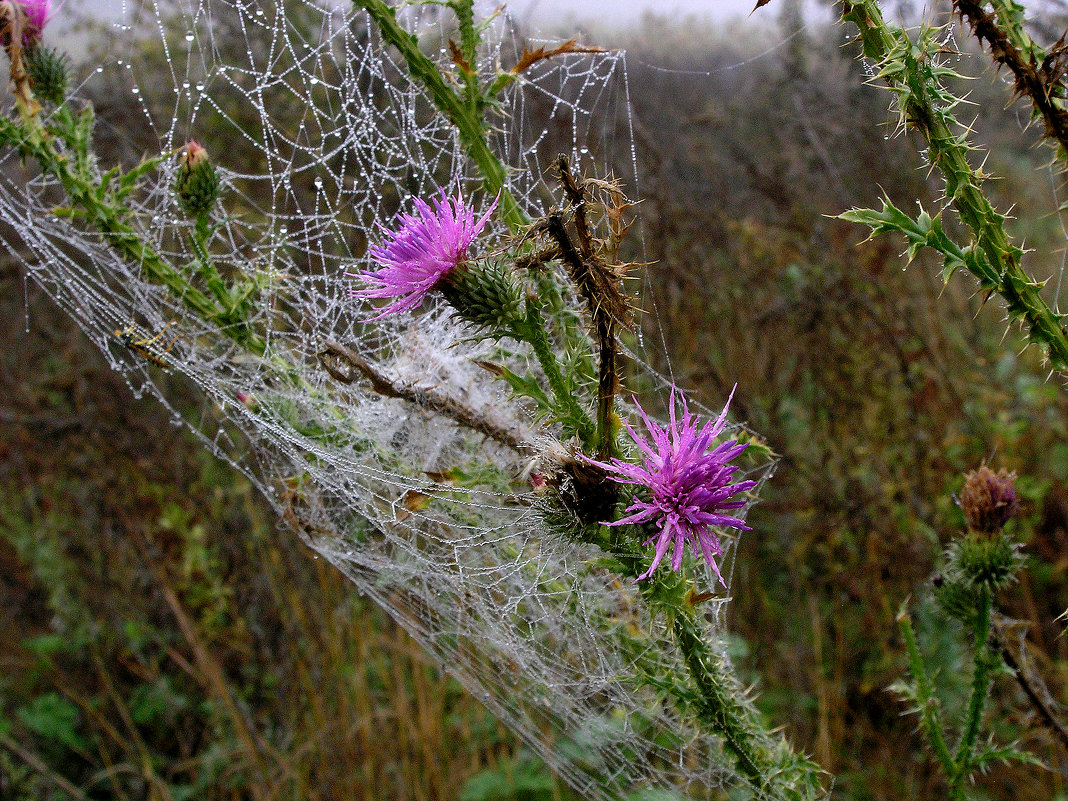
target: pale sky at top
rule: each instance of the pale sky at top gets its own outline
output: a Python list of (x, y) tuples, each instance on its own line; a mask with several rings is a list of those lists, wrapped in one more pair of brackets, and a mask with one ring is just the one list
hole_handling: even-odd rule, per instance
[(679, 17), (690, 15), (711, 18), (720, 18), (747, 15), (754, 8), (755, 0), (512, 0), (506, 4), (512, 13), (521, 18), (529, 13), (534, 21), (540, 24), (550, 23), (555, 20), (566, 20), (569, 14), (579, 19), (596, 19), (618, 27), (638, 21), (644, 11), (653, 11), (662, 16)]
[[(638, 21), (644, 11), (651, 10), (663, 15), (678, 16), (694, 15), (712, 18), (721, 18), (748, 14), (753, 8), (754, 0), (504, 0), (512, 13), (521, 18), (529, 13), (536, 24), (544, 25), (565, 20), (571, 15), (580, 20), (596, 20), (618, 26)], [(69, 0), (70, 5), (100, 18), (119, 18), (125, 9), (127, 13), (141, 5), (135, 0)]]

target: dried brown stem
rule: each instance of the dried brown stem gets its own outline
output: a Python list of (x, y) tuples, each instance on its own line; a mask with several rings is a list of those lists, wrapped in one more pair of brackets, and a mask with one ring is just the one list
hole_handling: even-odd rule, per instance
[(521, 255), (515, 259), (515, 268), (518, 270), (543, 270), (548, 263), (562, 257), (558, 248), (554, 247), (548, 247), (533, 253)]
[(519, 60), (511, 71), (515, 75), (519, 75), (535, 64), (543, 60), (547, 60), (561, 55), (572, 54), (592, 54), (608, 52), (600, 47), (584, 45), (578, 45), (576, 39), (573, 38), (556, 47), (548, 48), (543, 46), (534, 50), (524, 49)]
[(568, 158), (564, 155), (560, 155), (555, 166), (559, 174), (560, 181), (573, 212), (573, 220), (581, 252), (584, 259), (592, 260), (594, 256), (594, 248), (586, 214), (586, 196), (585, 187), (572, 175)]
[(38, 113), (41, 108), (32, 94), (31, 81), (25, 67), (23, 40), (26, 16), (22, 6), (9, 0), (3, 0), (0, 4), (0, 40), (9, 57), (11, 85), (22, 117)]
[(1029, 96), (1044, 120), (1046, 136), (1055, 139), (1068, 153), (1068, 112), (1056, 99), (1064, 97), (1066, 89), (1062, 80), (1068, 48), (1065, 47), (1064, 36), (1052, 47), (1040, 66), (1033, 55), (1025, 56), (998, 24), (995, 17), (985, 10), (983, 0), (953, 0), (953, 5), (963, 20), (967, 21), (977, 39), (989, 43), (994, 61), (1007, 67), (1014, 74), (1016, 94)]
[(546, 231), (558, 244), (562, 259), (588, 306), (598, 344), (599, 360), (597, 427), (600, 437), (598, 454), (601, 459), (611, 458), (614, 454), (612, 428), (614, 397), (618, 389), (617, 363), (618, 351), (615, 335), (615, 321), (597, 291), (597, 283), (592, 262), (583, 258), (572, 242), (559, 213), (552, 213), (546, 220)]
[(350, 348), (335, 342), (326, 341), (318, 355), (322, 366), (333, 378), (344, 384), (352, 384), (362, 376), (370, 382), (373, 390), (382, 396), (406, 400), (431, 410), (463, 426), (479, 432), (520, 453), (530, 452), (532, 445), (518, 431), (508, 428), (449, 397), (434, 390), (402, 384), (391, 379)]
[(1068, 750), (1068, 730), (1058, 719), (1043, 696), (1049, 696), (1042, 681), (1030, 673), (1015, 656), (1005, 640), (1004, 634), (1009, 624), (1003, 620), (995, 620), (990, 637), (991, 644), (999, 651), (1002, 658), (1011, 671), (1018, 684), (1045, 725), (1061, 743), (1064, 748)]
[(558, 246), (561, 258), (588, 307), (599, 349), (597, 428), (600, 438), (598, 456), (602, 459), (614, 457), (614, 398), (619, 389), (616, 331), (617, 323), (627, 324), (629, 309), (620, 289), (618, 276), (598, 255), (586, 212), (586, 185), (573, 176), (567, 156), (560, 155), (556, 164), (560, 180), (571, 209), (577, 249), (568, 232), (561, 213), (550, 214), (545, 221), (545, 230)]

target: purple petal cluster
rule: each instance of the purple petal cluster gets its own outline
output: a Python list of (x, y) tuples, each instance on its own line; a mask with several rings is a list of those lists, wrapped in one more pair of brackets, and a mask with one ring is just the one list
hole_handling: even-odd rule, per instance
[(369, 257), (382, 266), (376, 271), (355, 274), (369, 284), (367, 288), (353, 291), (352, 296), (363, 298), (399, 298), (396, 302), (384, 308), (374, 319), (407, 311), (420, 305), (427, 294), (452, 270), (467, 259), (469, 246), (484, 228), (497, 203), (496, 199), (484, 216), (476, 220), (472, 208), (466, 207), (457, 184), (457, 196), (448, 199), (443, 188), (430, 205), (421, 199), (415, 199), (416, 215), (401, 213), (398, 217), (399, 225), (395, 231), (387, 231), (384, 243), (369, 248)]
[(977, 532), (990, 534), (1000, 531), (1008, 521), (1019, 513), (1020, 506), (1016, 488), (1016, 472), (1009, 473), (1003, 468), (997, 474), (984, 464), (977, 470), (968, 473), (958, 501), (970, 529)]
[(35, 44), (40, 41), (41, 35), (47, 23), (63, 5), (62, 1), (59, 7), (54, 8), (53, 0), (20, 0), (19, 4), (26, 16), (26, 27), (25, 36)]
[(691, 543), (696, 556), (703, 558), (725, 585), (716, 560), (723, 553), (714, 526), (749, 530), (742, 520), (723, 512), (743, 507), (746, 501), (732, 497), (755, 487), (756, 481), (731, 482), (738, 466), (728, 464), (748, 447), (733, 440), (713, 447), (713, 441), (723, 430), (731, 397), (718, 417), (701, 425), (699, 419), (690, 413), (683, 398), (681, 418), (676, 411), (676, 389), (672, 386), (669, 426), (662, 427), (650, 419), (639, 404), (638, 409), (649, 436), (626, 425), (627, 431), (645, 457), (640, 466), (613, 458), (610, 463), (591, 462), (608, 471), (610, 480), (643, 488), (646, 492), (635, 495), (625, 517), (605, 525), (621, 525), (654, 522), (659, 531), (644, 544), (656, 543), (654, 556), (648, 570), (637, 579), (645, 579), (653, 573), (670, 548), (672, 571), (680, 570), (687, 540)]

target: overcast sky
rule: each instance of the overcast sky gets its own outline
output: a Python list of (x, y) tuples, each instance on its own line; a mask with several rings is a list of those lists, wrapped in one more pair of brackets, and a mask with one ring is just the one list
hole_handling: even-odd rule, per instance
[[(565, 20), (571, 15), (579, 19), (594, 19), (619, 25), (626, 25), (638, 20), (644, 11), (652, 10), (659, 14), (674, 16), (696, 15), (712, 18), (721, 18), (748, 14), (753, 8), (754, 0), (505, 0), (510, 12), (521, 18), (530, 15), (533, 22), (543, 25)], [(139, 0), (66, 0), (71, 6), (99, 17), (120, 19), (124, 11), (128, 13), (140, 6)], [(782, 0), (787, 3), (798, 0)]]
[(519, 18), (531, 13), (533, 20), (540, 24), (566, 19), (570, 15), (580, 18), (592, 18), (607, 22), (609, 17), (614, 24), (624, 25), (637, 21), (645, 11), (654, 11), (658, 14), (671, 17), (693, 15), (714, 18), (747, 15), (753, 8), (755, 0), (512, 0), (506, 5)]

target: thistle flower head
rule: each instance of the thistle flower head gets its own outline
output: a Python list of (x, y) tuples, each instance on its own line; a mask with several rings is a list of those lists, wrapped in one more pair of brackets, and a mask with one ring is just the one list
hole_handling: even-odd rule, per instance
[(28, 24), (39, 30), (44, 28), (46, 24), (55, 13), (52, 0), (19, 0), (23, 10), (26, 15)]
[(484, 216), (476, 220), (473, 210), (464, 203), (458, 184), (456, 197), (448, 198), (444, 190), (428, 204), (421, 199), (415, 199), (416, 215), (400, 213), (396, 230), (387, 230), (384, 243), (369, 248), (369, 256), (381, 266), (377, 271), (354, 274), (369, 284), (368, 288), (353, 291), (352, 296), (363, 298), (398, 298), (395, 302), (382, 309), (374, 319), (410, 310), (420, 305), (427, 294), (454, 269), (466, 261), (470, 245), (483, 229), (497, 203), (496, 199)]
[(18, 4), (25, 15), (26, 20), (23, 32), (24, 47), (31, 49), (40, 43), (45, 26), (63, 5), (62, 1), (58, 7), (54, 6), (53, 0), (19, 0)]
[(1000, 531), (1010, 519), (1019, 512), (1019, 504), (1015, 485), (1016, 473), (1010, 473), (1003, 469), (996, 473), (983, 464), (979, 469), (968, 473), (958, 501), (964, 513), (969, 529), (979, 533), (991, 534)]
[(723, 430), (731, 397), (718, 417), (701, 425), (699, 419), (690, 413), (684, 398), (680, 416), (676, 409), (676, 389), (672, 387), (669, 424), (665, 428), (650, 419), (639, 404), (638, 408), (648, 436), (626, 425), (629, 435), (644, 455), (643, 463), (637, 465), (613, 458), (610, 463), (589, 461), (607, 471), (609, 479), (618, 483), (634, 485), (641, 489), (627, 509), (627, 516), (604, 525), (621, 525), (654, 522), (659, 531), (644, 544), (655, 543), (655, 553), (649, 568), (638, 580), (648, 578), (672, 547), (671, 568), (680, 571), (686, 543), (690, 543), (696, 556), (702, 557), (725, 586), (716, 558), (723, 553), (714, 526), (750, 530), (743, 521), (724, 512), (743, 507), (746, 501), (733, 497), (754, 487), (755, 481), (731, 481), (738, 466), (728, 464), (748, 447), (733, 440), (713, 446), (713, 441)]

